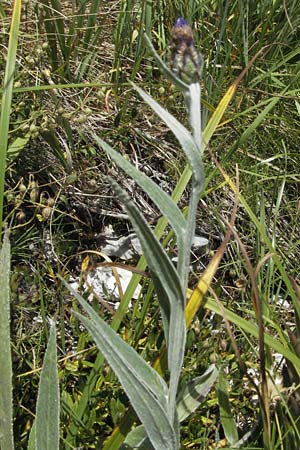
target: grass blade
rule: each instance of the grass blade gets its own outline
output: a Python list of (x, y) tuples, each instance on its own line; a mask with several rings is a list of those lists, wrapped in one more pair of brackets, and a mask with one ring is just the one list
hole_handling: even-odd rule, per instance
[(0, 137), (1, 135), (0, 144), (0, 235), (2, 231), (3, 211), (4, 183), (5, 178), (6, 158), (10, 115), (12, 96), (14, 74), (15, 70), (16, 58), (20, 21), (21, 7), (21, 0), (15, 0), (11, 23), (9, 42), (4, 82), (1, 106), (0, 129)]
[(0, 395), (0, 448), (3, 450), (14, 450), (13, 427), (12, 372), (12, 366), (10, 344), (10, 245), (7, 232), (6, 231), (0, 255), (0, 307), (0, 362), (1, 372)]
[(229, 389), (228, 383), (226, 377), (224, 373), (220, 372), (219, 376), (218, 391), (218, 396), (220, 412), (221, 420), (224, 431), (226, 438), (231, 446), (232, 446), (238, 442), (238, 434), (236, 425), (231, 410), (228, 393), (228, 387)]
[[(226, 319), (239, 327), (247, 333), (256, 338), (258, 338), (259, 331), (257, 325), (243, 318), (231, 311), (226, 308), (225, 306), (221, 307), (214, 299), (207, 297), (204, 304), (204, 308), (208, 309), (214, 312), (223, 317), (224, 313), (226, 314)], [(292, 351), (286, 346), (269, 334), (265, 333), (264, 338), (265, 344), (274, 350), (282, 355), (292, 363), (297, 373), (299, 374), (300, 358)]]
[(48, 344), (41, 373), (37, 401), (35, 429), (35, 441), (37, 449), (50, 450), (59, 450), (59, 417), (60, 411), (59, 388), (57, 365), (56, 334), (55, 324), (53, 323), (51, 326)]

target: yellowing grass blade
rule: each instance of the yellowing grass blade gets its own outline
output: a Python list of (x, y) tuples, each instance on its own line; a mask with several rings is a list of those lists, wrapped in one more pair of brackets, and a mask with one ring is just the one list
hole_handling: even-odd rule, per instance
[(230, 232), (225, 238), (218, 250), (216, 252), (209, 264), (204, 273), (201, 277), (196, 287), (193, 291), (186, 306), (185, 314), (187, 327), (188, 325), (189, 327), (198, 310), (202, 303), (203, 299), (209, 288), (212, 282), (214, 276), (218, 268), (226, 247), (228, 241), (230, 237)]

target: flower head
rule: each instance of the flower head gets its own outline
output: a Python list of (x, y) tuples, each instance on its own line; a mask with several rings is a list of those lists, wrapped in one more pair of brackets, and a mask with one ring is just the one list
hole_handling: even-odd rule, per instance
[(192, 30), (187, 20), (180, 17), (176, 21), (172, 29), (171, 63), (172, 70), (184, 81), (188, 83), (191, 83), (199, 81), (201, 73), (202, 59), (196, 49), (194, 43)]

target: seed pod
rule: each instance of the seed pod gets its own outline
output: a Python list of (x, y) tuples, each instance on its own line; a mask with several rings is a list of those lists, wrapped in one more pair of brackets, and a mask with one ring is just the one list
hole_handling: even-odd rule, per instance
[(55, 199), (53, 197), (49, 197), (47, 200), (47, 204), (50, 208), (51, 207), (54, 205), (55, 201)]
[(26, 184), (25, 186), (24, 183), (21, 182), (18, 187), (19, 188), (19, 192), (22, 194), (24, 194), (27, 190)]
[(32, 202), (36, 202), (38, 197), (39, 192), (38, 183), (34, 181), (31, 181), (30, 184), (30, 190), (31, 188), (30, 195), (30, 199)]
[(52, 212), (52, 208), (48, 206), (44, 208), (43, 209), (41, 213), (44, 220), (50, 219), (48, 218), (50, 217)]
[(24, 211), (22, 210), (21, 210), (17, 212), (16, 216), (16, 220), (20, 222), (24, 221), (26, 217), (26, 215)]

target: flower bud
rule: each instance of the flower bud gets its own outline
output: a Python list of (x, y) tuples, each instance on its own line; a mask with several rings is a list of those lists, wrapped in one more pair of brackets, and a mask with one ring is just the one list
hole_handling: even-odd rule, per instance
[(171, 67), (174, 73), (185, 82), (189, 84), (198, 82), (201, 76), (202, 62), (202, 57), (197, 51), (195, 46), (191, 27), (186, 20), (182, 18), (178, 18), (175, 23), (172, 29), (171, 63)]

